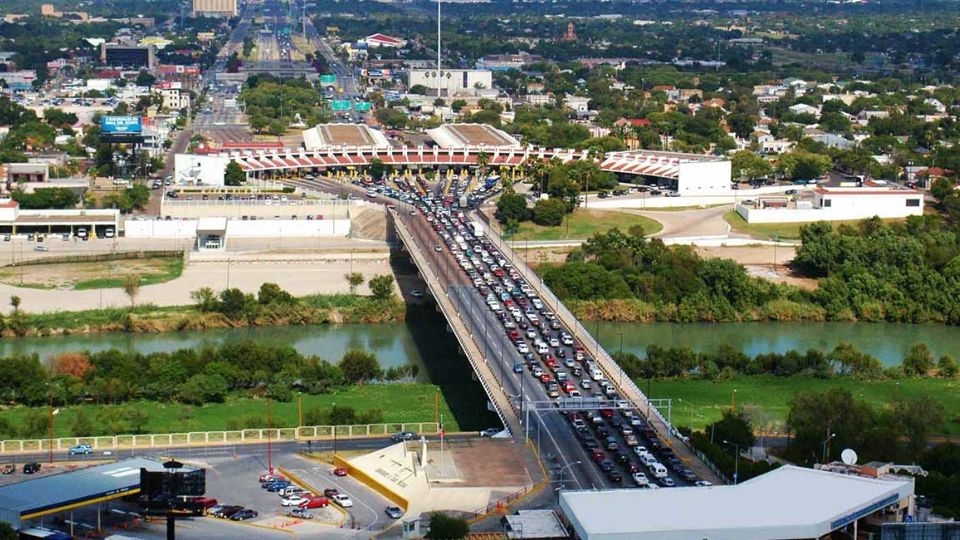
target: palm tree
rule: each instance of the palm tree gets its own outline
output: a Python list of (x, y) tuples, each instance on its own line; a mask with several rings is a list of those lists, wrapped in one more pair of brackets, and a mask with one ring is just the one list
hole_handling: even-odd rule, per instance
[(481, 150), (477, 156), (477, 161), (478, 173), (481, 178), (485, 177), (486, 169), (489, 163), (489, 156), (486, 152)]

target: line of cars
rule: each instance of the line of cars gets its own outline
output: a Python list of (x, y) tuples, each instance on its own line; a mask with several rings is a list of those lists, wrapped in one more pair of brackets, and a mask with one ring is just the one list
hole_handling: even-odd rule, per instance
[[(482, 229), (471, 226), (464, 213), (436, 205), (426, 197), (419, 208), (490, 309), (502, 323), (508, 338), (514, 345), (521, 360), (514, 363), (513, 371), (521, 375), (525, 371), (542, 384), (548, 397), (556, 399), (594, 397), (602, 398), (617, 407), (586, 412), (578, 411), (569, 415), (574, 432), (598, 467), (614, 485), (622, 484), (626, 472), (637, 485), (670, 487), (681, 481), (695, 483), (699, 479), (674, 454), (659, 441), (655, 432), (635, 409), (620, 397), (616, 388), (584, 349), (564, 327), (518, 272), (482, 233)], [(668, 466), (677, 478), (672, 478)], [(658, 452), (658, 460), (651, 452)]]

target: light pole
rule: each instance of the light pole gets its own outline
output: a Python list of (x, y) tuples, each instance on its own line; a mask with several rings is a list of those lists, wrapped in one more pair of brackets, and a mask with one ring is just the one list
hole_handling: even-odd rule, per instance
[(559, 476), (557, 482), (559, 485), (558, 490), (563, 490), (563, 474), (565, 470), (575, 465), (581, 464), (583, 462), (579, 460), (568, 464), (562, 467), (557, 471)]
[(623, 369), (622, 364), (624, 360), (623, 357), (623, 332), (619, 332), (620, 344), (618, 364), (619, 372), (619, 386), (622, 388)]
[(740, 446), (736, 443), (730, 442), (726, 440), (721, 441), (727, 445), (735, 447), (735, 470), (733, 479), (735, 486), (738, 482), (739, 460), (740, 451), (739, 450)]
[(827, 427), (827, 435), (826, 439), (822, 442), (822, 463), (827, 463), (828, 451), (829, 442), (836, 437), (836, 433), (831, 433)]

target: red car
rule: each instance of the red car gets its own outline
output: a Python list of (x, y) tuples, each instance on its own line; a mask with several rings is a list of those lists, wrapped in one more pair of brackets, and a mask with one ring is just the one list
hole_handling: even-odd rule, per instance
[(330, 505), (330, 500), (325, 497), (316, 496), (314, 497), (308, 498), (306, 502), (301, 503), (299, 506), (301, 508), (308, 509), (321, 508), (326, 507)]
[(604, 461), (605, 457), (604, 451), (598, 448), (594, 448), (592, 452), (592, 459), (597, 462)]
[(613, 417), (614, 415), (614, 410), (612, 409), (601, 409), (600, 412), (601, 416), (608, 419)]
[(262, 483), (269, 482), (277, 480), (286, 480), (282, 475), (271, 473), (264, 473), (259, 476), (259, 482)]
[(519, 333), (516, 329), (513, 329), (508, 332), (508, 338), (514, 341), (519, 339), (520, 338), (520, 334)]
[(200, 504), (206, 511), (213, 507), (218, 505), (218, 500), (214, 498), (204, 497), (198, 497), (191, 497), (187, 498), (188, 502)]
[(347, 469), (342, 467), (338, 467), (333, 470), (333, 473), (335, 476), (344, 477), (348, 475), (348, 473)]
[(553, 379), (553, 378), (552, 374), (548, 373), (544, 373), (544, 374), (540, 376), (540, 381), (545, 384), (550, 383)]

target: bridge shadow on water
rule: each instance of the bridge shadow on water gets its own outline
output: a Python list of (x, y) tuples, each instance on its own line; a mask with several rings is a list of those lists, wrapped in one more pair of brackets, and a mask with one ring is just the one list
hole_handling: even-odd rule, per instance
[[(461, 351), (456, 338), (448, 328), (445, 318), (438, 309), (428, 293), (425, 298), (418, 299), (410, 296), (408, 288), (401, 285), (402, 296), (406, 303), (405, 323), (420, 354), (426, 371), (426, 379), (439, 386), (442, 396), (451, 409), (460, 428), (465, 431), (478, 430), (501, 425), (498, 416), (487, 409), (488, 398), (479, 382), (475, 380), (472, 366)], [(416, 280), (417, 269), (405, 252), (393, 250), (390, 257), (390, 264), (400, 283)]]

